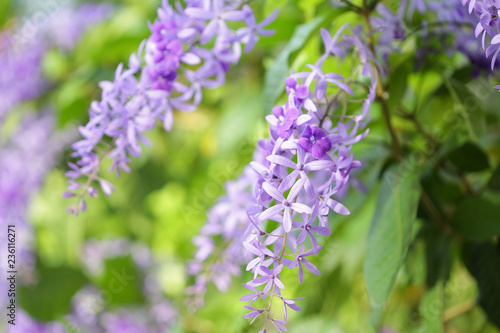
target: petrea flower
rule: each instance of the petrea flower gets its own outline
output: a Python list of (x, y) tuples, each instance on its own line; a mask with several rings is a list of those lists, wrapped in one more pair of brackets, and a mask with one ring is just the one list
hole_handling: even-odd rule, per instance
[[(241, 249), (243, 244), (247, 243), (249, 253), (258, 256), (247, 268), (255, 270), (263, 263), (267, 267), (270, 259), (266, 256), (273, 256), (272, 252), (261, 246), (257, 238), (248, 239), (252, 234), (254, 227), (248, 224), (247, 205), (253, 201), (253, 186), (257, 179), (255, 172), (248, 166), (242, 175), (235, 181), (230, 181), (225, 184), (227, 194), (217, 199), (217, 203), (207, 214), (208, 219), (199, 236), (194, 237), (193, 242), (198, 248), (195, 255), (195, 259), (189, 265), (189, 274), (196, 276), (196, 283), (188, 288), (188, 294), (193, 297), (188, 301), (192, 306), (199, 307), (203, 304), (203, 298), (209, 283), (213, 283), (221, 291), (228, 290), (232, 277), (242, 274), (239, 266), (247, 263), (248, 256)], [(255, 214), (262, 212), (261, 206), (255, 205)], [(199, 237), (203, 237), (204, 241), (199, 243)], [(204, 253), (200, 257), (198, 253)]]
[[(273, 258), (274, 254), (267, 248), (262, 246), (260, 242), (256, 239), (253, 244), (247, 241), (243, 242), (244, 247), (251, 253), (257, 256), (256, 258), (249, 262), (246, 268), (247, 271), (253, 269), (255, 266), (255, 275), (259, 274), (260, 267), (263, 265), (267, 267), (272, 262), (268, 258)], [(267, 265), (265, 263), (267, 258)]]
[(245, 44), (245, 52), (247, 53), (252, 50), (259, 39), (259, 36), (270, 36), (274, 34), (276, 30), (264, 29), (265, 27), (273, 22), (279, 13), (278, 9), (272, 12), (269, 16), (259, 23), (256, 23), (255, 15), (249, 6), (246, 5), (242, 8), (246, 15), (246, 27), (242, 28), (238, 31), (237, 35), (241, 42)]
[(266, 285), (263, 290), (264, 293), (268, 293), (273, 286), (275, 286), (281, 289), (286, 288), (279, 278), (279, 275), (283, 269), (283, 265), (280, 265), (271, 270), (264, 267), (261, 267), (259, 272), (262, 276), (256, 278), (249, 282), (249, 285), (254, 286), (258, 286), (263, 284), (267, 284)]
[(271, 218), (277, 214), (283, 212), (283, 225), (285, 232), (289, 232), (292, 227), (292, 212), (311, 214), (312, 210), (311, 208), (301, 203), (294, 202), (294, 200), (302, 189), (305, 183), (305, 179), (299, 179), (291, 189), (286, 199), (283, 195), (284, 194), (268, 183), (263, 183), (263, 189), (272, 197), (276, 200), (276, 204), (262, 212), (259, 216), (259, 221), (264, 221)]
[(290, 107), (285, 110), (280, 106), (274, 107), (272, 112), (274, 117), (267, 118), (272, 125), (277, 127), (279, 135), (283, 138), (285, 138), (288, 131), (292, 125), (294, 121), (299, 117), (299, 111), (294, 107)]
[[(70, 211), (76, 214), (85, 207), (85, 198), (89, 193), (88, 188), (97, 182), (108, 196), (112, 189), (111, 183), (103, 181), (99, 174), (103, 159), (108, 157), (112, 160), (111, 169), (119, 176), (121, 171), (130, 172), (129, 164), (132, 157), (140, 157), (143, 145), (151, 145), (144, 133), (152, 129), (159, 120), (168, 132), (173, 128), (173, 111), (193, 112), (201, 102), (204, 88), (215, 88), (225, 83), (226, 73), (232, 64), (237, 63), (241, 57), (241, 42), (247, 44), (246, 51), (251, 51), (258, 34), (269, 35), (270, 32), (262, 28), (276, 17), (277, 11), (260, 24), (256, 24), (250, 7), (246, 6), (240, 10), (238, 3), (224, 0), (198, 1), (188, 1), (184, 9), (179, 2), (174, 8), (165, 0), (158, 10), (158, 18), (150, 26), (151, 36), (141, 44), (137, 52), (130, 56), (127, 68), (122, 64), (117, 67), (114, 80), (101, 82), (102, 94), (101, 100), (92, 103), (89, 112), (89, 122), (79, 129), (83, 139), (74, 144), (72, 156), (76, 161), (70, 164), (68, 192), (77, 198), (77, 203), (70, 207)], [(226, 21), (245, 23), (248, 22), (252, 25), (234, 30), (227, 25)], [(79, 178), (84, 178), (83, 184), (78, 183)], [(90, 194), (95, 195), (97, 191), (91, 190)]]
[(297, 238), (296, 241), (297, 244), (302, 244), (306, 239), (308, 235), (310, 239), (314, 248), (316, 248), (318, 245), (317, 241), (313, 233), (321, 235), (327, 236), (331, 234), (331, 230), (329, 228), (320, 226), (313, 225), (313, 223), (316, 219), (320, 205), (316, 205), (310, 217), (306, 214), (302, 214), (304, 223), (302, 227), (302, 231)]
[(315, 126), (312, 127), (308, 125), (302, 134), (302, 138), (298, 140), (298, 145), (300, 145), (304, 150), (308, 152), (312, 152), (312, 156), (317, 159), (321, 159), (325, 157), (327, 152), (331, 150), (332, 146), (331, 142), (328, 138), (324, 130)]
[[(437, 14), (438, 21), (441, 25), (441, 28), (434, 29), (433, 34), (444, 38), (450, 35), (454, 35), (456, 43), (453, 47), (448, 49), (450, 53), (457, 50), (469, 58), (470, 63), (474, 66), (475, 72), (489, 67), (492, 69), (500, 67), (497, 62), (498, 56), (500, 52), (498, 43), (500, 40), (496, 37), (500, 32), (500, 19), (498, 13), (498, 3), (494, 0), (454, 0), (452, 1), (437, 1), (429, 2), (427, 6), (422, 5), (422, 11), (426, 11), (426, 6), (432, 12)], [(484, 57), (486, 52), (486, 58), (492, 58), (488, 63)], [(470, 29), (474, 30), (475, 40), (471, 33)], [(423, 56), (426, 52), (420, 52)]]
[[(350, 151), (353, 144), (363, 139), (368, 132), (364, 129), (369, 119), (369, 108), (375, 99), (375, 90), (378, 79), (373, 62), (374, 58), (366, 44), (354, 35), (347, 34), (348, 29), (345, 25), (333, 38), (325, 31), (321, 32), (325, 45), (325, 52), (314, 65), (307, 65), (313, 72), (291, 74), (285, 81), (287, 100), (283, 106), (275, 107), (272, 115), (268, 116), (270, 138), (259, 141), (254, 159), (250, 164), (256, 178), (253, 201), (249, 203), (247, 224), (255, 230), (247, 239), (246, 248), (255, 255), (249, 262), (258, 276), (248, 283), (254, 293), (241, 298), (253, 304), (256, 300), (269, 298), (270, 308), (274, 297), (281, 298), (284, 308), (284, 320), (275, 318), (268, 311), (266, 322), (271, 321), (279, 331), (286, 331), (287, 309), (301, 310), (295, 303), (297, 299), (288, 300), (281, 295), (282, 285), (276, 280), (283, 267), (298, 270), (299, 284), (304, 280), (304, 269), (316, 275), (320, 274), (319, 269), (308, 260), (308, 256), (319, 253), (322, 249), (314, 235), (331, 235), (328, 223), (329, 212), (348, 214), (347, 208), (333, 198), (347, 185), (351, 169), (359, 167), (360, 163), (354, 159)], [(344, 77), (339, 74), (325, 72), (323, 66), (327, 58), (341, 54), (346, 57), (350, 48), (360, 52), (359, 64), (352, 70), (355, 75), (359, 69), (372, 80), (368, 90), (359, 107), (359, 113), (347, 116), (334, 114), (349, 95), (358, 95), (344, 82)], [(304, 242), (309, 237), (314, 247), (306, 252)], [(315, 104), (314, 98), (329, 100), (326, 104)], [(291, 108), (297, 109), (298, 116), (294, 110), (291, 118), (286, 111)], [(249, 316), (254, 318), (260, 314), (257, 308)], [(287, 245), (294, 254), (284, 253)], [(303, 222), (294, 220), (300, 215)], [(337, 93), (328, 96), (334, 88)], [(264, 285), (263, 291), (259, 291), (260, 285)], [(263, 247), (270, 248), (268, 253)], [(283, 258), (290, 255), (293, 259)]]
[[(223, 242), (234, 246), (220, 246), (220, 253), (215, 251), (206, 260), (204, 255), (190, 265), (190, 273), (196, 276), (196, 282), (187, 292), (193, 295), (205, 293), (209, 281), (215, 282), (214, 276), (225, 275), (226, 267), (236, 268), (233, 274), (238, 274), (241, 257), (247, 264), (247, 270), (253, 271), (255, 277), (244, 286), (252, 292), (240, 299), (252, 305), (259, 299), (270, 302), (265, 311), (259, 308), (246, 306), (251, 312), (244, 317), (253, 320), (266, 311), (266, 323), (271, 322), (280, 331), (286, 331), (287, 309), (301, 310), (295, 302), (301, 298), (286, 299), (281, 294), (285, 286), (279, 277), (284, 267), (298, 270), (299, 282), (303, 282), (304, 269), (319, 276), (319, 270), (306, 258), (313, 254), (318, 254), (322, 249), (314, 235), (329, 235), (328, 219), (331, 213), (349, 214), (348, 210), (334, 198), (348, 185), (350, 171), (361, 164), (353, 158), (351, 147), (368, 135), (365, 127), (369, 120), (370, 105), (374, 102), (378, 79), (374, 58), (365, 42), (354, 35), (362, 35), (360, 31), (353, 31), (344, 26), (332, 38), (329, 33), (321, 33), (325, 44), (325, 52), (315, 64), (306, 66), (313, 72), (291, 74), (285, 81), (287, 98), (284, 104), (274, 108), (272, 114), (266, 117), (269, 124), (269, 138), (259, 140), (252, 161), (239, 178), (230, 184), (238, 185), (238, 192), (228, 191), (228, 195), (221, 198), (208, 215), (208, 223), (203, 227), (201, 235), (215, 237), (222, 236)], [(350, 81), (361, 71), (371, 80), (370, 85), (358, 84), (355, 92), (340, 74), (327, 72), (323, 65), (329, 57), (336, 56), (346, 57), (353, 48), (359, 53), (359, 58), (355, 58)], [(282, 300), (285, 311), (285, 319), (273, 318), (272, 301), (275, 297)], [(358, 107), (350, 107), (347, 115), (338, 107), (345, 103), (359, 103)], [(309, 236), (314, 247), (306, 252), (304, 243)], [(349, 94), (359, 98), (354, 102), (347, 100)], [(197, 243), (202, 252), (208, 242)], [(317, 102), (318, 96), (326, 99), (328, 103)], [(206, 263), (211, 257), (218, 265)], [(284, 253), (287, 246), (293, 254)], [(260, 332), (267, 332), (265, 326)], [(296, 220), (299, 215), (302, 221)]]
[(304, 258), (311, 255), (316, 254), (321, 250), (321, 246), (313, 248), (305, 252), (305, 248), (302, 243), (298, 252), (299, 253), (295, 256), (295, 260), (292, 261), (288, 259), (284, 258), (283, 261), (284, 265), (291, 269), (298, 265), (299, 284), (302, 284), (303, 278), (303, 269), (302, 264), (310, 272), (316, 275), (320, 275), (320, 272), (317, 267), (306, 259)]
[(284, 315), (285, 322), (287, 319), (287, 308), (289, 308), (293, 310), (298, 312), (302, 310), (301, 309), (300, 307), (296, 305), (295, 301), (302, 299), (305, 299), (302, 297), (300, 298), (289, 299), (281, 298), (281, 299), (283, 303)]
[(258, 309), (248, 305), (244, 307), (253, 312), (247, 313), (249, 314), (244, 315), (244, 318), (248, 319), (252, 319), (252, 321), (250, 323), (250, 325), (256, 320), (258, 316), (264, 312), (264, 309)]
[(252, 291), (254, 293), (246, 295), (240, 298), (240, 301), (245, 301), (243, 302), (250, 301), (252, 301), (247, 305), (250, 305), (256, 301), (258, 299), (262, 297), (265, 301), (266, 295), (266, 294), (251, 286), (247, 284), (243, 284), (244, 287)]
[(325, 160), (317, 160), (305, 161), (305, 151), (301, 146), (297, 146), (297, 162), (295, 163), (290, 159), (280, 155), (271, 155), (267, 157), (267, 160), (273, 163), (289, 168), (294, 169), (291, 173), (283, 179), (279, 186), (278, 190), (283, 192), (288, 190), (295, 184), (296, 180), (299, 175), (304, 179), (304, 187), (308, 195), (313, 199), (314, 197), (314, 189), (312, 184), (307, 175), (310, 171), (318, 171), (328, 169), (334, 167), (335, 165), (333, 161)]

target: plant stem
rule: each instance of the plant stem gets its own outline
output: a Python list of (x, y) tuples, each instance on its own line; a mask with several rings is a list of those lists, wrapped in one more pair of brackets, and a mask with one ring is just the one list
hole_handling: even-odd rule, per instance
[[(276, 282), (273, 282), (272, 290), (271, 291), (269, 304), (267, 310), (266, 309), (267, 315), (264, 324), (263, 329), (265, 329), (268, 321), (271, 317), (270, 316), (270, 311), (272, 306), (272, 302), (275, 295)], [(285, 232), (284, 235), (284, 239), (282, 247), (280, 251), (280, 255), (278, 259), (278, 267), (281, 263), (281, 261), (285, 253), (285, 251), (287, 240), (287, 234), (289, 234)]]
[(470, 299), (451, 308), (447, 309), (444, 313), (443, 318), (443, 322), (447, 322), (469, 311), (475, 307), (476, 303), (474, 299)]
[[(400, 144), (399, 140), (393, 127), (391, 121), (389, 107), (386, 98), (387, 94), (379, 74), (377, 85), (377, 100), (381, 104), (384, 120), (391, 136), (394, 152), (397, 159), (401, 162), (403, 161), (404, 157), (403, 151)], [(372, 37), (372, 30), (370, 22), (370, 12), (367, 7), (362, 13), (367, 30), (367, 35), (370, 49), (374, 58), (376, 57), (376, 55), (373, 38)]]
[[(390, 133), (393, 149), (396, 157), (401, 164), (404, 160), (404, 153), (402, 149), (396, 133), (392, 125), (389, 106), (386, 99), (387, 94), (379, 75), (378, 79), (377, 90), (377, 99), (381, 105), (385, 122)], [(426, 191), (422, 187), (420, 202), (431, 217), (446, 234), (453, 234), (453, 230), (451, 228), (441, 216), (439, 211), (430, 198)], [(376, 56), (370, 21), (370, 12), (368, 8), (361, 13), (363, 17), (368, 31), (369, 46), (374, 58)]]

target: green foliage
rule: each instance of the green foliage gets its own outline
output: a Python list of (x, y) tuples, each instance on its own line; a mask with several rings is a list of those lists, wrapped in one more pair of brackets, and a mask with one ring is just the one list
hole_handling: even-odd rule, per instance
[(479, 241), (484, 241), (492, 238), (492, 237), (500, 235), (500, 205), (494, 204), (481, 197), (469, 198), (459, 203), (456, 211), (451, 220), (452, 227), (461, 234), (464, 238)]
[(39, 260), (36, 269), (37, 267), (37, 283), (32, 286), (18, 286), (19, 293), (18, 298), (19, 303), (23, 309), (27, 311), (32, 317), (42, 321), (47, 321), (56, 320), (70, 312), (71, 308), (71, 299), (78, 290), (84, 286), (87, 280), (83, 274), (78, 270), (67, 266), (51, 267), (44, 266)]
[(419, 174), (417, 170), (406, 171), (409, 165), (404, 164), (391, 167), (385, 172), (379, 194), (379, 198), (368, 238), (367, 255), (364, 268), (364, 274), (373, 307), (379, 307), (384, 305), (395, 281), (399, 270), (403, 263), (412, 238), (412, 230), (416, 217), (418, 202), (420, 197)]
[(130, 304), (140, 304), (145, 300), (141, 290), (143, 285), (142, 277), (139, 270), (135, 266), (130, 256), (125, 257), (118, 257), (105, 260), (104, 272), (99, 277), (97, 283), (107, 305), (112, 307), (115, 306)]
[(500, 327), (500, 246), (491, 242), (485, 242), (483, 243), (474, 243), (466, 244), (464, 250), (465, 262), (470, 272), (476, 279), (479, 291), (479, 297), (478, 302), (484, 310), (491, 322)]
[(443, 286), (441, 283), (435, 285), (426, 292), (420, 304), (419, 310), (424, 320), (424, 324), (421, 332), (438, 333), (444, 332), (443, 322), (444, 302), (444, 293)]
[(470, 142), (466, 142), (465, 144), (449, 153), (447, 159), (456, 167), (460, 170), (464, 172), (477, 172), (485, 170), (490, 167), (487, 155), (476, 145)]
[(292, 37), (285, 47), (274, 61), (266, 72), (264, 90), (264, 99), (263, 110), (270, 110), (274, 105), (277, 99), (281, 94), (285, 86), (284, 82), (290, 71), (289, 66), (289, 59), (291, 54), (299, 49), (303, 46), (314, 31), (317, 31), (319, 26), (325, 21), (326, 17), (325, 16), (321, 16), (314, 19), (313, 21), (297, 26)]
[(488, 188), (495, 191), (500, 191), (500, 163), (495, 170), (488, 183)]
[(426, 279), (426, 285), (430, 288), (434, 288), (439, 281), (445, 282), (448, 281), (451, 269), (451, 251), (450, 247), (451, 243), (451, 239), (449, 235), (443, 233), (431, 222), (424, 224), (419, 233), (419, 236), (424, 239), (425, 245)]

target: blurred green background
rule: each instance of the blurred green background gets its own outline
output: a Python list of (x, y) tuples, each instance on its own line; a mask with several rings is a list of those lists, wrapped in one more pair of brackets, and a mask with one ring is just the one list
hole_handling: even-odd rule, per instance
[[(287, 44), (297, 27), (330, 10), (328, 2), (317, 0), (251, 1), (260, 19), (279, 6), (282, 12), (271, 26), (279, 31), (273, 36), (261, 39), (255, 50), (229, 71), (226, 86), (205, 93), (203, 104), (195, 113), (175, 113), (174, 131), (167, 133), (160, 127), (147, 134), (154, 145), (145, 149), (141, 158), (132, 162), (132, 173), (115, 180), (113, 175), (102, 175), (115, 183), (117, 190), (110, 198), (89, 199), (89, 211), (74, 218), (64, 211), (69, 202), (60, 195), (66, 188), (65, 165), (68, 155), (62, 156), (57, 167), (49, 173), (41, 190), (34, 199), (28, 214), (36, 235), (34, 244), (37, 260), (37, 277), (33, 285), (20, 287), (19, 303), (32, 317), (41, 321), (61, 321), (76, 291), (88, 283), (104, 291), (113, 277), (112, 271), (120, 266), (140, 277), (118, 293), (101, 311), (113, 311), (125, 307), (139, 307), (147, 303), (142, 287), (151, 282), (126, 252), (104, 260), (104, 269), (97, 275), (87, 269), (83, 250), (88, 242), (127, 239), (129, 244), (142, 244), (149, 248), (155, 261), (151, 276), (158, 282), (162, 296), (169, 299), (179, 313), (173, 332), (256, 332), (242, 316), (247, 312), (238, 300), (247, 291), (240, 285), (250, 277), (247, 273), (236, 279), (228, 292), (222, 294), (213, 286), (207, 291), (205, 307), (194, 313), (187, 310), (185, 288), (194, 282), (186, 273), (187, 264), (196, 249), (191, 240), (205, 223), (207, 210), (224, 191), (222, 182), (235, 178), (249, 161), (257, 140), (266, 135), (265, 116), (283, 87), (272, 86), (265, 74)], [(478, 291), (475, 281), (460, 259), (461, 246), (447, 239), (437, 239), (435, 262), (430, 265), (425, 240), (416, 236), (426, 222), (422, 217), (414, 227), (415, 240), (384, 310), (372, 310), (368, 297), (363, 272), (367, 237), (379, 194), (379, 176), (390, 157), (389, 138), (377, 105), (373, 108), (370, 136), (355, 147), (355, 157), (366, 165), (357, 176), (368, 190), (364, 193), (351, 189), (344, 203), (353, 214), (346, 217), (335, 216), (331, 221), (333, 235), (320, 241), (325, 245), (324, 252), (315, 262), (323, 273), (320, 277), (309, 275), (300, 286), (294, 273), (286, 272), (283, 277), (289, 296), (307, 296), (300, 304), (303, 312), (290, 314), (290, 332), (374, 332), (373, 323), (396, 332), (439, 332), (442, 323), (445, 332), (499, 332), (487, 319), (482, 309), (474, 304)], [(98, 81), (112, 78), (118, 63), (125, 61), (148, 34), (147, 21), (155, 18), (159, 0), (111, 1), (116, 8), (109, 19), (91, 28), (72, 52), (50, 50), (43, 60), (44, 73), (54, 87), (33, 104), (53, 105), (60, 129), (85, 123), (90, 102), (100, 97)], [(403, 91), (397, 83), (390, 87), (392, 96), (399, 96), (408, 105), (414, 104), (416, 86), (426, 80), (418, 95), (423, 103), (421, 119), (444, 138), (442, 157), (468, 140), (468, 123), (460, 119), (455, 129), (449, 128), (440, 110), (455, 102), (435, 65), (393, 80), (403, 80)], [(479, 144), (492, 162), (486, 172), (471, 174), (472, 181), (480, 184), (488, 180), (500, 157), (498, 98), (493, 90), (481, 103), (482, 127)], [(319, 24), (289, 56), (289, 67), (298, 69), (318, 58), (320, 41)], [(35, 10), (39, 4), (31, 0), (19, 1), (3, 0), (0, 4), (0, 26), (8, 27)], [(463, 57), (440, 55), (435, 58), (446, 66), (446, 75), (468, 84), (467, 89), (493, 85), (486, 78), (465, 82), (461, 78), (470, 71)], [(398, 130), (405, 133), (406, 146), (417, 151), (424, 140), (409, 121), (401, 117), (394, 120)], [(425, 172), (431, 185), (440, 182), (449, 183), (450, 202), (456, 199), (454, 190), (462, 195), (463, 187), (429, 167)], [(433, 292), (427, 292), (426, 282), (430, 267), (439, 270), (446, 266), (451, 277), (445, 285), (441, 278)], [(396, 66), (413, 66), (416, 45), (410, 43), (399, 58), (389, 60)], [(357, 20), (352, 13), (333, 20), (329, 17), (320, 24), (333, 30), (344, 22)], [(498, 204), (500, 197), (498, 193), (490, 197)], [(126, 246), (132, 254), (135, 248)]]

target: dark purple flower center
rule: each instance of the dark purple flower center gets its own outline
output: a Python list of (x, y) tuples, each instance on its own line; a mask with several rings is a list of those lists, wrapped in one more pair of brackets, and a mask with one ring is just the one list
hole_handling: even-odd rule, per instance
[(288, 199), (287, 201), (286, 199), (282, 202), (283, 206), (288, 207), (290, 207), (290, 202), (289, 204)]

